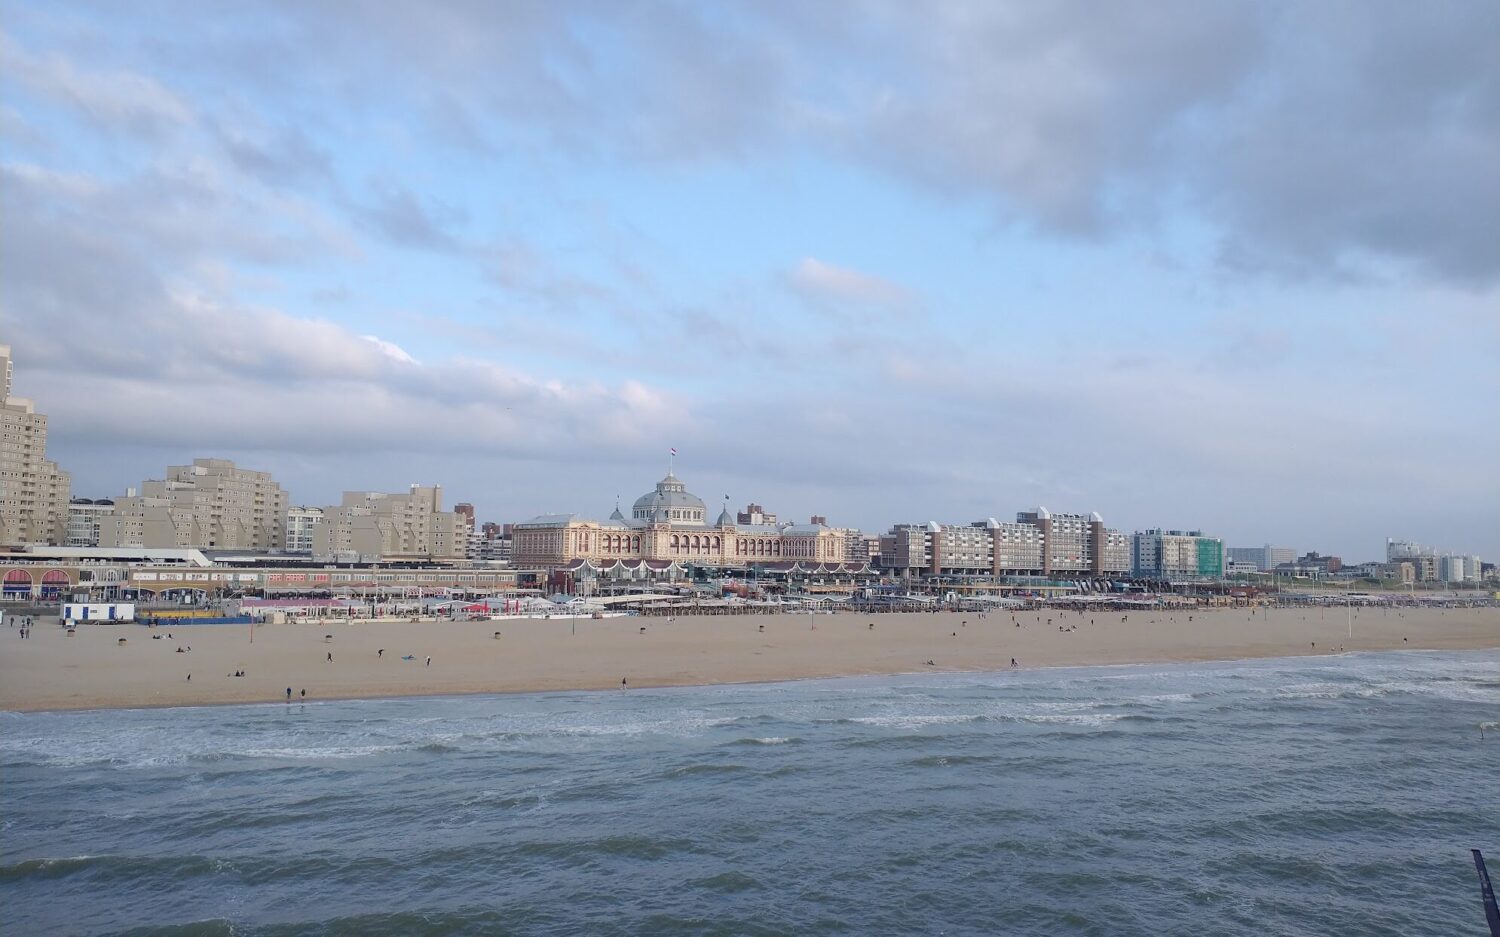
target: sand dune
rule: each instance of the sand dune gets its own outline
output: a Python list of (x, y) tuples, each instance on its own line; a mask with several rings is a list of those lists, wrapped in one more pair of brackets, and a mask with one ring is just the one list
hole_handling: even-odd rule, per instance
[(923, 671), (1006, 671), (1013, 657), (1024, 667), (1272, 657), (1386, 649), (1464, 649), (1500, 647), (1500, 609), (1356, 609), (1351, 640), (1342, 609), (1216, 610), (1188, 612), (1079, 613), (1054, 611), (1011, 613), (862, 614), (709, 617), (516, 620), (497, 622), (373, 622), (271, 625), (250, 626), (177, 626), (152, 630), (140, 625), (82, 626), (71, 638), (56, 624), (39, 624), (28, 641), (11, 629), (0, 631), (0, 708), (15, 711), (277, 701), (305, 689), (310, 699), (617, 688), (625, 678), (633, 688)]

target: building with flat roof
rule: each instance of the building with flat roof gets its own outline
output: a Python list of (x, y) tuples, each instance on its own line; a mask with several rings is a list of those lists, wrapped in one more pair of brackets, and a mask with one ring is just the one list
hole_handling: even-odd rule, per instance
[(71, 477), (46, 457), (48, 425), (46, 415), (36, 412), (34, 401), (11, 395), (13, 374), (10, 345), (0, 345), (0, 545), (36, 544), (59, 545), (66, 539)]
[(68, 505), (68, 516), (64, 546), (73, 547), (99, 547), (102, 524), (114, 511), (114, 502), (109, 499), (101, 499), (73, 498)]
[(315, 527), (323, 522), (324, 514), (322, 507), (293, 506), (287, 509), (285, 522), (286, 536), (285, 550), (289, 553), (308, 554), (313, 553), (313, 534)]
[(392, 560), (458, 560), (464, 558), (468, 550), (469, 520), (464, 514), (442, 510), (442, 486), (424, 486), (413, 484), (407, 493), (345, 491), (340, 505), (323, 508), (323, 521), (312, 528), (312, 554), (321, 559), (374, 562)]
[(101, 524), (100, 545), (108, 547), (196, 548), (237, 549), (266, 552), (284, 550), (287, 494), (268, 472), (242, 469), (226, 459), (200, 458), (185, 466), (168, 466), (165, 479), (143, 481), (140, 491), (115, 500), (115, 509)]
[(1137, 576), (1172, 580), (1221, 578), (1224, 574), (1225, 564), (1225, 552), (1222, 540), (1205, 536), (1199, 531), (1187, 531), (1152, 529), (1136, 532), (1132, 538), (1132, 569)]
[(897, 524), (880, 539), (880, 566), (902, 579), (948, 576), (1004, 577), (1009, 576), (1046, 577), (1113, 576), (1129, 572), (1130, 551), (1128, 538), (1118, 530), (1107, 528), (1099, 515), (1058, 515), (1043, 508), (1018, 514), (1016, 522), (1002, 522), (991, 518), (966, 524), (915, 523)]

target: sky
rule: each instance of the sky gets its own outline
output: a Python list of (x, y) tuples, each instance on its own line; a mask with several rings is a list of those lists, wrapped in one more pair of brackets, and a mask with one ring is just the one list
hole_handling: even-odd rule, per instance
[(676, 472), (700, 497), (879, 532), (898, 522), (964, 523), (1033, 508), (1101, 513), (1110, 527), (1201, 529), (1237, 546), (1271, 543), (1363, 560), (1382, 557), (1386, 536), (1500, 558), (1500, 6), (1489, 0), (1209, 3), (1190, 0), (772, 3), (241, 2), (11, 3), (0, 26), (0, 341), (14, 346), (16, 390), (50, 416), (49, 455), (72, 473), (74, 496), (109, 497), (199, 456), (272, 472), (298, 504), (336, 504), (340, 492), (434, 484), (502, 523), (554, 511), (601, 517), (653, 487), (677, 448)]

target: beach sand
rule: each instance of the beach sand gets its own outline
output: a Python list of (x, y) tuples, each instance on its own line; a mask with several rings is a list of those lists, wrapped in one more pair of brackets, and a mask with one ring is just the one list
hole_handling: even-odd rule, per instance
[(1002, 671), (1016, 658), (1022, 667), (1245, 659), (1393, 649), (1471, 649), (1500, 647), (1500, 609), (1354, 609), (1351, 639), (1343, 608), (1306, 609), (1091, 612), (1040, 611), (1012, 613), (798, 614), (663, 618), (537, 619), (473, 622), (373, 622), (261, 625), (224, 625), (170, 626), (84, 625), (70, 638), (57, 623), (36, 624), (32, 639), (20, 640), (18, 630), (0, 629), (0, 709), (14, 711), (192, 705), (277, 701), (306, 689), (309, 700), (586, 689), (638, 688), (933, 671)]

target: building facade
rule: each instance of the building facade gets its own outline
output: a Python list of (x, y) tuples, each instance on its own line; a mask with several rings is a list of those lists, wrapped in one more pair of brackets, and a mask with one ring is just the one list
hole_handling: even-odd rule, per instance
[(1043, 508), (1018, 514), (1015, 523), (1002, 523), (993, 518), (964, 525), (924, 524), (897, 524), (880, 539), (880, 566), (900, 578), (920, 578), (932, 576), (1041, 577), (1115, 576), (1130, 570), (1130, 540), (1120, 531), (1107, 528), (1099, 515), (1056, 515)]
[[(618, 506), (608, 519), (599, 521), (572, 515), (545, 515), (512, 525), (511, 563), (519, 567), (563, 568), (583, 561), (595, 566), (648, 563), (672, 563), (718, 569), (740, 569), (758, 565), (801, 561), (826, 564), (844, 564), (848, 534), (822, 524), (790, 525), (742, 522), (725, 507), (710, 524), (705, 504), (671, 472), (650, 491), (636, 500), (627, 518)], [(770, 516), (753, 504), (751, 513), (763, 518)]]
[(71, 547), (99, 547), (101, 532), (107, 518), (113, 514), (114, 502), (109, 499), (98, 499), (74, 498), (69, 502), (65, 541), (63, 545)]
[(71, 478), (46, 456), (47, 416), (36, 412), (33, 400), (11, 396), (12, 382), (11, 351), (9, 345), (0, 345), (0, 545), (34, 544), (59, 545), (66, 539)]
[(284, 550), (287, 494), (269, 473), (238, 468), (232, 461), (221, 459), (195, 459), (190, 466), (168, 466), (165, 479), (144, 481), (139, 493), (116, 499), (115, 509), (101, 526), (101, 547), (187, 548), (232, 549), (267, 552)]
[(1132, 569), (1138, 576), (1173, 580), (1219, 578), (1225, 574), (1225, 550), (1221, 539), (1204, 536), (1200, 531), (1182, 531), (1153, 529), (1134, 533), (1132, 540)]
[(285, 523), (286, 535), (285, 552), (310, 555), (313, 551), (313, 536), (315, 527), (323, 522), (324, 513), (322, 508), (302, 506), (294, 506), (287, 509)]
[(393, 560), (457, 560), (465, 557), (468, 547), (468, 520), (463, 514), (442, 510), (442, 487), (412, 485), (407, 493), (344, 492), (341, 504), (322, 509), (323, 521), (313, 527), (313, 555), (322, 559), (373, 562)]
[(1226, 548), (1226, 561), (1233, 561), (1240, 570), (1249, 567), (1259, 571), (1269, 571), (1280, 565), (1294, 561), (1298, 555), (1294, 548), (1278, 547), (1267, 544), (1259, 547)]

